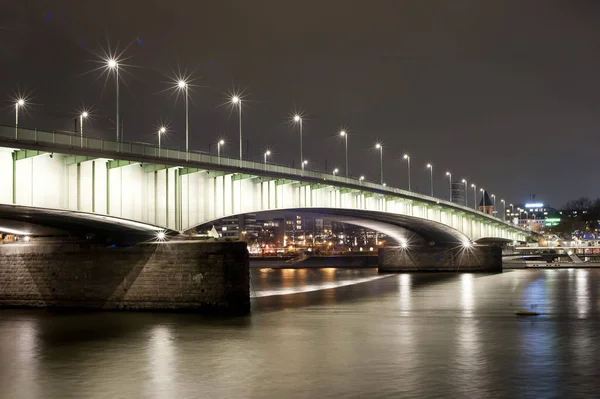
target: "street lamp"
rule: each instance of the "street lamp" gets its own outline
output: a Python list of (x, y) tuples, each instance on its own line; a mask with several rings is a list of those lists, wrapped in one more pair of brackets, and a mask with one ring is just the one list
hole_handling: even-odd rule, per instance
[(120, 135), (120, 121), (119, 98), (119, 65), (116, 59), (112, 58), (106, 59), (106, 64), (109, 70), (115, 71), (115, 75), (116, 79), (115, 78), (116, 88), (116, 138), (117, 142), (122, 141), (122, 137)]
[(243, 156), (243, 150), (242, 129), (242, 102), (241, 98), (237, 95), (233, 95), (231, 98), (231, 102), (233, 105), (238, 107), (239, 132), (239, 157), (240, 161), (242, 160)]
[(25, 100), (21, 98), (17, 100), (15, 104), (15, 139), (19, 138), (18, 137), (18, 122), (19, 110), (20, 108), (25, 106)]
[(408, 154), (404, 154), (403, 159), (405, 159), (407, 161), (408, 175), (408, 191), (411, 191), (411, 180), (410, 161), (410, 157)]
[(185, 99), (185, 117), (186, 151), (186, 157), (189, 161), (189, 90), (189, 86), (187, 82), (182, 79), (178, 79), (177, 85), (180, 90), (184, 91)]
[(501, 199), (501, 203), (503, 204), (503, 210), (502, 215), (503, 213), (503, 218), (502, 218), (504, 222), (506, 219), (506, 207), (505, 200), (503, 199)]
[(363, 182), (365, 178), (364, 175), (361, 175), (359, 179), (359, 183), (362, 184), (362, 180)]
[(480, 188), (480, 192), (482, 193), (482, 212), (485, 213), (485, 208), (486, 204), (485, 197), (485, 192), (484, 188)]
[(433, 181), (433, 165), (430, 163), (429, 162), (426, 166), (429, 170), (430, 168), (430, 182), (431, 194), (432, 198), (434, 196)]
[(266, 168), (267, 161), (267, 157), (271, 155), (271, 151), (270, 150), (266, 150), (268, 151), (265, 151), (264, 156), (264, 164)]
[(299, 124), (300, 138), (300, 159), (302, 163), (302, 167), (304, 168), (304, 162), (302, 162), (303, 158), (303, 121), (300, 115), (296, 113), (293, 117), (294, 124), (295, 123)]
[(158, 130), (158, 140), (159, 156), (160, 158), (161, 150), (161, 136), (166, 133), (167, 130), (165, 126), (161, 126)]
[(307, 162), (309, 161), (305, 160), (301, 163), (302, 169), (303, 170), (305, 169), (305, 165), (309, 163)]
[(496, 199), (494, 194), (491, 194), (492, 199), (493, 203), (492, 203), (494, 210), (495, 213), (496, 204), (495, 206), (496, 202)]
[(333, 171), (333, 175), (335, 176), (338, 172), (339, 174), (339, 169), (337, 168), (336, 167)]
[(341, 130), (339, 134), (340, 134), (341, 138), (342, 136), (345, 140), (345, 177), (348, 177), (348, 136), (346, 131), (345, 130)]
[(375, 148), (379, 150), (380, 154), (380, 184), (383, 184), (383, 147), (380, 143), (376, 143)]
[(221, 151), (221, 145), (222, 147), (225, 143), (226, 142), (222, 139), (217, 142), (217, 153), (219, 161), (220, 161)]
[(447, 175), (449, 179), (449, 199), (451, 203), (452, 201), (452, 176), (451, 172), (447, 171), (446, 173), (446, 177)]
[(476, 188), (477, 188), (475, 184), (471, 184), (472, 189), (473, 187), (474, 199), (474, 209), (477, 210), (477, 206), (476, 199), (477, 201)]
[(465, 202), (465, 207), (468, 207), (468, 192), (467, 181), (466, 179), (462, 179), (462, 183), (464, 183)]
[(83, 120), (87, 118), (89, 115), (90, 114), (86, 111), (83, 111), (80, 115), (80, 138), (81, 144), (80, 142), (81, 148), (83, 145)]

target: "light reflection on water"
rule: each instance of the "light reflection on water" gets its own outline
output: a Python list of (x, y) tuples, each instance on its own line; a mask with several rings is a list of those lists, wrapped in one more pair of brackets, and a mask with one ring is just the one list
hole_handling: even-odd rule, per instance
[[(327, 269), (273, 270), (252, 270), (253, 315), (245, 318), (208, 318), (187, 314), (145, 313), (74, 313), (21, 310), (0, 310), (0, 398), (73, 398), (138, 397), (142, 398), (249, 397), (289, 397), (566, 397), (595, 395), (598, 382), (597, 362), (600, 355), (600, 332), (597, 328), (600, 270), (524, 270), (492, 275), (476, 274), (413, 274), (379, 275), (375, 269), (355, 270)], [(536, 304), (543, 315), (532, 318), (517, 318), (513, 312)]]

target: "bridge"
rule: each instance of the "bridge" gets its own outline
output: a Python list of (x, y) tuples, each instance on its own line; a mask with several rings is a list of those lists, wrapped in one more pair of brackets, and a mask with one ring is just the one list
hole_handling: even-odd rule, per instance
[(0, 204), (97, 214), (138, 222), (182, 232), (224, 217), (275, 210), (311, 211), (379, 230), (389, 235), (401, 244), (414, 237), (438, 244), (465, 243), (488, 237), (522, 242), (530, 232), (492, 216), (461, 205), (413, 192), (342, 176), (264, 163), (222, 157), (205, 153), (170, 149), (144, 143), (124, 142), (12, 126), (0, 125)]

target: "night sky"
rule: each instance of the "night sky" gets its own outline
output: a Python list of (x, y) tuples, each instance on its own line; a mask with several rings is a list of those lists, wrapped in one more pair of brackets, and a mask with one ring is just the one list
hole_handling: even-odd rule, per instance
[(86, 126), (86, 134), (107, 138), (115, 136), (110, 123), (115, 107), (114, 80), (92, 71), (103, 49), (126, 49), (121, 98), (125, 140), (155, 142), (158, 122), (170, 121), (170, 137), (162, 143), (172, 147), (184, 147), (184, 102), (168, 89), (178, 70), (191, 74), (194, 86), (190, 108), (191, 148), (204, 151), (222, 135), (228, 140), (223, 154), (237, 157), (237, 116), (225, 104), (232, 88), (244, 89), (243, 135), (249, 140), (249, 158), (260, 160), (266, 147), (273, 151), (272, 162), (290, 165), (299, 161), (299, 133), (288, 121), (294, 109), (304, 112), (304, 153), (311, 170), (344, 165), (343, 141), (336, 136), (341, 126), (349, 130), (350, 173), (378, 181), (379, 159), (373, 144), (380, 139), (384, 146), (385, 181), (391, 186), (406, 187), (406, 166), (401, 159), (405, 150), (412, 155), (413, 187), (428, 193), (427, 161), (434, 164), (437, 193), (447, 195), (446, 169), (513, 203), (527, 202), (531, 193), (538, 200), (557, 207), (578, 196), (600, 197), (594, 168), (600, 141), (600, 1), (561, 1), (426, 1), (422, 0), (324, 1), (148, 1), (29, 1), (0, 2), (0, 122), (14, 123), (14, 93), (30, 93), (30, 105), (20, 124), (43, 129), (73, 129), (73, 119), (81, 102), (93, 107), (93, 118)]

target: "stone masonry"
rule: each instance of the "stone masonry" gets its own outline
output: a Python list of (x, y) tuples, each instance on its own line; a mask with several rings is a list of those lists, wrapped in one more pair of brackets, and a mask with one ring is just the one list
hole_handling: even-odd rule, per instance
[(146, 244), (124, 248), (98, 247), (83, 243), (71, 243), (48, 245), (37, 243), (30, 244), (0, 245), (0, 306), (23, 307), (53, 307), (146, 310), (190, 310), (206, 313), (235, 314), (246, 314), (250, 311), (249, 288), (249, 259), (245, 242), (222, 242), (178, 241), (172, 242)]

